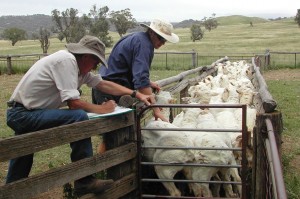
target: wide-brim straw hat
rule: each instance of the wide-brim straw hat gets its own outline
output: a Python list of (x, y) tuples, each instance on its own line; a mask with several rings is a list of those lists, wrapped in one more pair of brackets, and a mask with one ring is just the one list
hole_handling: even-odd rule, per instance
[(86, 35), (77, 43), (72, 43), (66, 44), (66, 48), (72, 53), (77, 54), (92, 54), (96, 56), (100, 59), (100, 61), (104, 66), (108, 67), (108, 65), (105, 59), (105, 44), (102, 42), (96, 37), (88, 35)]
[(150, 28), (151, 29), (159, 35), (161, 36), (168, 41), (172, 43), (176, 43), (179, 42), (179, 38), (176, 34), (172, 33), (173, 29), (173, 25), (170, 23), (164, 20), (159, 19), (155, 19), (151, 22), (150, 26), (146, 24), (142, 23), (140, 25), (146, 28)]

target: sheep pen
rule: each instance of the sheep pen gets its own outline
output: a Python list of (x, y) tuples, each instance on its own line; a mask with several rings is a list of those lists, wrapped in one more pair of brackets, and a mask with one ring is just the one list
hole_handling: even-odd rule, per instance
[[(263, 149), (256, 146), (260, 141), (257, 134), (266, 126), (260, 122), (267, 117), (273, 119), (275, 123), (276, 139), (278, 147), (280, 148), (281, 118), (280, 113), (272, 116), (277, 105), (270, 94), (258, 68), (254, 62), (248, 64), (245, 60), (230, 62), (226, 57), (217, 61), (210, 66), (200, 67), (157, 82), (161, 86), (178, 99), (180, 106), (169, 107), (170, 119), (173, 126), (158, 123), (149, 127), (153, 120), (149, 122), (144, 118), (138, 128), (143, 134), (139, 136), (143, 145), (139, 146), (146, 155), (147, 150), (152, 150), (151, 158), (146, 161), (141, 157), (141, 171), (143, 176), (143, 167), (148, 169), (145, 173), (150, 174), (149, 168), (154, 167), (157, 174), (155, 178), (161, 178), (156, 182), (161, 182), (160, 187), (156, 193), (147, 193), (142, 189), (142, 196), (148, 198), (150, 194), (158, 195), (162, 198), (168, 195), (176, 197), (184, 196), (207, 197), (237, 197), (246, 198), (258, 196), (264, 194), (269, 185), (262, 186), (253, 181), (264, 183), (265, 179), (261, 179), (262, 172), (260, 168), (264, 167), (266, 163), (260, 163), (263, 157), (259, 156)], [(217, 152), (227, 147), (226, 152), (230, 152), (227, 160), (222, 163), (234, 166), (222, 173), (222, 169), (215, 169), (216, 161), (222, 162), (221, 157), (226, 157), (223, 150), (223, 155), (213, 154), (211, 149), (203, 149), (203, 147), (215, 147)], [(242, 141), (240, 133), (229, 132), (233, 129), (240, 129), (242, 124), (242, 110), (235, 107), (225, 107), (232, 105), (242, 105), (246, 106), (245, 116), (247, 140)], [(147, 141), (143, 140), (145, 131), (154, 131), (156, 143), (146, 146)], [(182, 104), (209, 105), (203, 110), (191, 111)], [(144, 180), (142, 175), (141, 183), (148, 183), (144, 187), (151, 185), (151, 190), (154, 190), (153, 181), (146, 176)], [(186, 131), (189, 130), (194, 131), (202, 128), (206, 131), (213, 128), (216, 132), (202, 132), (197, 134)], [(241, 169), (247, 176), (247, 182), (240, 182)], [(185, 75), (199, 73), (199, 75), (191, 79), (184, 79)], [(213, 139), (221, 141), (212, 145), (204, 145)], [(241, 153), (244, 149), (239, 151), (244, 144), (245, 155), (243, 160)], [(160, 176), (161, 169), (170, 167), (162, 173), (169, 174)], [(176, 135), (168, 129), (179, 131), (180, 136)], [(205, 173), (210, 173), (206, 179), (200, 178)], [(140, 117), (145, 117), (145, 113), (141, 110)], [(212, 164), (211, 169), (207, 169), (206, 164)], [(242, 168), (236, 165), (248, 164)], [(162, 132), (168, 132), (167, 135), (161, 136)], [(191, 145), (184, 144), (183, 139)], [(192, 166), (181, 166), (187, 163)], [(176, 129), (183, 128), (183, 132)], [(160, 189), (167, 190), (163, 193)], [(165, 109), (169, 106), (161, 106)], [(172, 145), (175, 149), (169, 149)], [(180, 147), (186, 147), (185, 151)], [(205, 121), (205, 117), (210, 118)], [(224, 165), (219, 167), (224, 169)], [(157, 130), (152, 126), (156, 126)]]

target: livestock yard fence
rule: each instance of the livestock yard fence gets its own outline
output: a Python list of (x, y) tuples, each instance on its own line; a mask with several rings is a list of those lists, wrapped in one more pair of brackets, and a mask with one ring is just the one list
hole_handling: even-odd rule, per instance
[[(189, 70), (201, 66), (209, 65), (216, 60), (226, 56), (230, 58), (231, 61), (238, 60), (246, 60), (251, 61), (251, 57), (256, 57), (256, 65), (265, 68), (263, 69), (268, 69), (286, 67), (291, 67), (296, 68), (300, 67), (300, 52), (278, 52), (267, 50), (262, 53), (248, 52), (250, 53), (231, 53), (215, 55), (202, 53), (200, 53), (193, 50), (189, 52), (155, 52), (155, 54), (151, 70)], [(0, 55), (0, 74), (5, 73), (10, 74), (23, 72), (28, 70), (36, 61), (48, 54), (25, 54), (23, 55)], [(107, 58), (109, 55), (107, 53)]]
[[(0, 140), (0, 161), (4, 162), (13, 158), (30, 154), (93, 136), (105, 136), (106, 151), (85, 159), (45, 171), (15, 182), (0, 186), (0, 198), (6, 199), (13, 198), (29, 198), (51, 190), (57, 187), (61, 187), (65, 184), (88, 175), (99, 172), (105, 172), (104, 178), (114, 179), (114, 184), (112, 188), (98, 195), (90, 194), (85, 195), (83, 198), (97, 198), (106, 199), (127, 198), (132, 199), (143, 198), (141, 191), (140, 160), (140, 152), (138, 146), (140, 146), (142, 141), (137, 136), (137, 118), (141, 112), (143, 106), (138, 106), (141, 108), (136, 107), (135, 111), (113, 116), (93, 119), (86, 121), (39, 131)], [(281, 113), (275, 110), (276, 104), (268, 91), (264, 80), (260, 72), (260, 68), (255, 65), (256, 59), (253, 57), (251, 61), (255, 75), (252, 81), (256, 89), (259, 93), (255, 99), (255, 106), (257, 111), (256, 122), (254, 129), (253, 148), (254, 151), (251, 166), (242, 166), (243, 180), (242, 184), (245, 186), (242, 195), (237, 198), (265, 198), (270, 199), (277, 198), (286, 199), (286, 192), (282, 174), (280, 149), (281, 145), (282, 120)], [(217, 70), (215, 66), (219, 63), (228, 60), (227, 57), (220, 59), (208, 66), (203, 66), (183, 72), (175, 76), (157, 82), (160, 86), (181, 98), (187, 96), (187, 91), (190, 86), (196, 84), (208, 75), (213, 75)], [(165, 196), (147, 195), (148, 198), (176, 198), (176, 197)], [(244, 155), (245, 149), (248, 145), (244, 139), (242, 149)], [(191, 78), (188, 76), (197, 74), (199, 76)], [(195, 198), (195, 197), (181, 197), (177, 198)], [(247, 161), (243, 158), (242, 162)]]

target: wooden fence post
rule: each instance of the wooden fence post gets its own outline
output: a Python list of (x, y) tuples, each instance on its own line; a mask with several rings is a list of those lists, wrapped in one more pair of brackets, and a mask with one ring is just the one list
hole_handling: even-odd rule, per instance
[(7, 67), (8, 75), (11, 75), (13, 73), (11, 59), (12, 58), (9, 54), (7, 57)]
[(192, 53), (192, 67), (195, 68), (196, 68), (197, 62), (196, 63), (197, 56), (195, 55), (197, 55), (195, 50), (193, 48)]
[[(103, 138), (104, 141), (107, 149), (111, 149), (128, 143), (129, 142), (136, 142), (137, 138), (136, 137), (136, 130), (134, 125), (133, 125), (131, 126), (130, 126), (115, 130), (106, 134)], [(137, 166), (137, 159), (133, 159), (133, 160), (128, 161), (116, 166), (112, 167), (107, 170), (107, 178), (116, 180), (137, 171), (136, 164)], [(130, 193), (123, 197), (120, 198), (124, 199), (131, 199), (136, 198), (137, 194), (137, 192), (133, 190), (138, 188), (137, 187), (137, 179), (134, 181), (130, 182), (132, 190), (133, 192)], [(119, 119), (120, 121), (124, 120), (128, 120), (128, 116), (120, 116)], [(134, 115), (132, 112), (131, 116), (134, 117)]]
[(270, 50), (268, 49), (266, 49), (265, 56), (265, 66), (268, 66), (266, 67), (270, 66)]

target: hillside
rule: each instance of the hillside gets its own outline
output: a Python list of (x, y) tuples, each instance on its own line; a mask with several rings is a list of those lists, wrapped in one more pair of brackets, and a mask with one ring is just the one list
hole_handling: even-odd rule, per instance
[[(33, 32), (38, 32), (40, 27), (46, 27), (50, 31), (54, 25), (53, 20), (52, 22), (52, 17), (48, 15), (36, 14), (37, 15), (15, 16), (0, 16), (0, 40), (1, 38), (1, 34), (4, 30), (8, 28), (15, 27), (22, 29), (26, 31), (30, 38)], [(266, 22), (270, 20), (256, 17), (249, 17), (238, 15), (231, 15), (233, 16), (219, 17), (216, 18), (220, 26), (221, 25), (231, 25), (248, 24), (251, 22), (254, 24)], [(174, 28), (187, 28), (191, 27), (193, 23), (200, 22), (197, 20), (190, 19), (179, 22), (173, 23)], [(141, 30), (141, 28), (137, 27), (134, 29), (128, 31), (131, 32)], [(113, 26), (111, 26), (110, 31), (114, 31), (115, 30)]]
[(255, 17), (249, 17), (238, 15), (231, 15), (233, 16), (219, 17), (218, 16), (217, 20), (219, 24), (220, 25), (233, 25), (246, 24), (250, 24), (251, 21), (254, 24), (260, 23), (264, 23), (268, 21), (270, 21), (269, 20), (261, 18)]
[[(39, 31), (40, 27), (44, 27), (50, 30), (53, 25), (54, 27), (51, 16), (39, 14), (35, 15), (19, 16), (1, 16), (0, 19), (0, 35), (5, 29), (15, 27), (25, 30), (27, 33), (30, 37), (32, 33), (37, 32)], [(1, 39), (1, 34), (0, 37)]]

